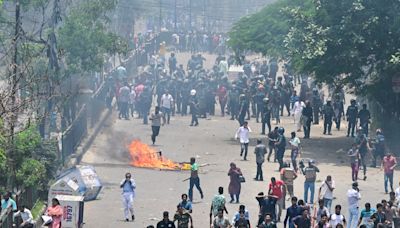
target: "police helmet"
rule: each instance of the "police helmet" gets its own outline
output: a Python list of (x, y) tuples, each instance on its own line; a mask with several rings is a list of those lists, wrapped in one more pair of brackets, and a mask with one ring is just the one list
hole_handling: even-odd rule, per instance
[(244, 99), (245, 98), (245, 94), (240, 94), (239, 97), (240, 99)]
[(196, 90), (192, 89), (190, 92), (190, 93), (192, 96), (196, 95)]
[(278, 128), (278, 133), (282, 135), (284, 134), (285, 130), (283, 127), (279, 127), (281, 128)]
[(265, 102), (265, 103), (269, 102), (269, 98), (263, 98), (263, 102)]

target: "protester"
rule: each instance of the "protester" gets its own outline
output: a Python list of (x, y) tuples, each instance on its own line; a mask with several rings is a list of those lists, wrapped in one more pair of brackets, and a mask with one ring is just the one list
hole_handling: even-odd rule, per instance
[(312, 218), (317, 221), (318, 224), (322, 219), (322, 216), (325, 215), (329, 217), (330, 215), (328, 208), (324, 206), (324, 200), (322, 199), (321, 198), (318, 202), (318, 206), (317, 210), (316, 217)]
[[(152, 144), (154, 145), (156, 141), (156, 137), (159, 135), (160, 127), (165, 124), (165, 119), (164, 115), (160, 112), (160, 108), (157, 106), (155, 107), (155, 111), (150, 117), (151, 122), (152, 120), (152, 136), (151, 134)], [(162, 122), (161, 124), (161, 120), (162, 118)]]
[(32, 214), (30, 210), (24, 205), (18, 207), (18, 210), (15, 214), (14, 212), (14, 217), (16, 217), (20, 216), (22, 221), (21, 225), (20, 223), (19, 226), (21, 228), (33, 228), (34, 226), (34, 222)]
[(181, 195), (181, 197), (182, 201), (177, 205), (180, 206), (187, 211), (187, 212), (192, 213), (192, 204), (189, 200), (188, 202), (188, 195), (184, 193), (184, 194)]
[(247, 160), (248, 149), (249, 139), (249, 134), (251, 131), (250, 127), (248, 127), (248, 123), (246, 120), (241, 127), (239, 127), (235, 134), (235, 138), (236, 140), (239, 138), (241, 148), (240, 152), (240, 156), (243, 156), (243, 152), (244, 154), (244, 160)]
[(224, 196), (223, 193), (223, 187), (219, 187), (218, 190), (218, 194), (213, 197), (210, 210), (210, 217), (216, 217), (218, 213), (219, 209), (221, 209), (225, 211), (228, 215), (228, 212), (225, 205), (226, 201)]
[(347, 154), (350, 158), (350, 162), (352, 173), (351, 171), (352, 181), (354, 182), (358, 180), (359, 164), (359, 152), (357, 148), (357, 144), (355, 143), (353, 143), (352, 147), (348, 152)]
[(233, 203), (235, 198), (236, 198), (236, 203), (239, 203), (239, 198), (241, 190), (241, 176), (243, 175), (240, 169), (240, 168), (237, 167), (235, 163), (231, 162), (233, 163), (230, 163), (230, 169), (228, 172), (228, 176), (230, 176), (230, 181), (228, 190), (231, 198), (230, 203)]
[(263, 175), (262, 164), (264, 163), (265, 159), (265, 155), (267, 152), (266, 146), (262, 143), (261, 139), (257, 139), (257, 145), (254, 152), (256, 156), (256, 160), (257, 170), (256, 176), (254, 179), (254, 180), (259, 181), (263, 181)]
[(335, 213), (330, 215), (329, 219), (331, 227), (338, 227), (338, 225), (342, 225), (342, 227), (346, 226), (346, 221), (345, 216), (341, 214), (341, 205), (336, 205), (335, 208)]
[(304, 102), (299, 100), (297, 100), (294, 104), (293, 108), (291, 112), (294, 114), (292, 114), (294, 117), (295, 128), (299, 133), (301, 130), (301, 117), (303, 109), (305, 106)]
[[(305, 167), (302, 171), (305, 176), (304, 189), (304, 201), (307, 203), (314, 204), (315, 183), (316, 179), (316, 173), (320, 171), (317, 166), (316, 168), (315, 164), (314, 160), (310, 160), (308, 164), (308, 167)], [(310, 191), (310, 199), (308, 202), (308, 193)]]
[(320, 221), (313, 227), (316, 228), (331, 228), (331, 225), (329, 223), (329, 216), (325, 214), (322, 214), (321, 217)]
[(377, 210), (371, 217), (371, 220), (372, 218), (374, 224), (374, 228), (377, 227), (386, 227), (389, 223), (383, 210), (384, 210), (383, 205), (380, 203), (379, 202), (376, 206)]
[(328, 212), (330, 212), (326, 215), (330, 216), (329, 215), (331, 212), (331, 208), (333, 197), (333, 192), (335, 188), (335, 183), (331, 176), (329, 174), (326, 179), (323, 183), (319, 189), (319, 194), (318, 192), (319, 197), (318, 198), (323, 200), (323, 203), (324, 207), (328, 208)]
[(358, 207), (359, 209), (359, 202), (361, 198), (361, 195), (359, 191), (358, 184), (359, 183), (355, 182), (352, 184), (352, 188), (347, 191), (347, 195), (349, 212), (349, 220), (347, 224), (347, 228), (355, 228), (357, 227), (359, 212)]
[(291, 132), (291, 140), (290, 138), (289, 143), (291, 146), (291, 159), (293, 167), (296, 173), (298, 171), (297, 162), (297, 158), (301, 153), (301, 143), (299, 138), (297, 137), (296, 136), (296, 132)]
[(302, 208), (297, 205), (297, 197), (292, 196), (291, 201), (292, 205), (288, 208), (287, 209), (286, 216), (284, 220), (284, 228), (286, 228), (288, 224), (289, 226), (289, 228), (293, 228), (294, 227), (293, 220), (296, 217), (300, 215), (301, 215), (302, 209)]
[[(293, 197), (294, 195), (294, 181), (297, 177), (297, 175), (295, 171), (290, 167), (290, 163), (288, 162), (286, 162), (284, 166), (285, 167), (281, 169), (280, 173), (281, 179), (285, 184), (288, 194), (289, 192), (290, 197)], [(289, 197), (288, 201), (290, 199)]]
[(213, 228), (230, 228), (232, 227), (229, 221), (225, 216), (224, 218), (224, 210), (222, 209), (218, 209), (217, 214), (214, 219), (212, 225)]
[(165, 92), (162, 96), (160, 102), (161, 100), (161, 108), (163, 116), (166, 120), (166, 123), (169, 124), (170, 122), (171, 110), (174, 106), (174, 99), (171, 94), (170, 95), (168, 90), (165, 90)]
[(163, 214), (163, 219), (157, 223), (157, 224), (156, 228), (176, 228), (176, 227), (173, 221), (169, 220), (169, 213), (168, 211), (164, 211)]
[(374, 226), (373, 221), (371, 217), (376, 211), (375, 209), (372, 209), (370, 203), (366, 203), (365, 206), (365, 208), (361, 210), (360, 215), (359, 221), (358, 222), (358, 226), (363, 225), (367, 226), (365, 227), (368, 228), (373, 228)]
[(311, 227), (311, 219), (309, 215), (309, 211), (306, 209), (307, 210), (303, 210), (302, 214), (294, 218), (293, 217), (293, 222), (296, 228), (307, 228)]
[(385, 193), (388, 194), (388, 181), (390, 185), (390, 187), (392, 192), (394, 191), (393, 184), (393, 180), (394, 168), (396, 167), (397, 163), (397, 161), (395, 157), (389, 152), (388, 152), (382, 161), (381, 170), (383, 169), (384, 171), (384, 183)]
[(177, 207), (177, 211), (175, 215), (174, 214), (174, 218), (173, 222), (177, 222), (177, 228), (189, 228), (189, 221), (190, 223), (190, 228), (193, 228), (193, 222), (192, 217), (189, 213), (189, 212), (184, 209), (181, 205), (178, 205)]
[(125, 179), (121, 181), (120, 185), (120, 189), (121, 187), (123, 191), (122, 193), (124, 210), (125, 219), (128, 223), (129, 219), (129, 211), (133, 222), (135, 219), (133, 207), (133, 200), (135, 196), (136, 184), (130, 173), (126, 173), (125, 175)]
[(50, 221), (52, 221), (49, 226), (49, 228), (59, 228), (63, 227), (61, 225), (63, 213), (63, 208), (61, 207), (59, 202), (58, 199), (54, 198), (52, 200), (52, 206), (48, 207), (45, 213), (45, 215), (51, 216), (52, 220)]
[(272, 176), (271, 181), (269, 184), (269, 189), (268, 194), (274, 196), (277, 200), (278, 212), (276, 221), (279, 222), (280, 222), (282, 210), (285, 209), (285, 195), (286, 191), (285, 184), (284, 182), (280, 180), (276, 180), (274, 176), (273, 178)]
[(1, 208), (2, 210), (6, 210), (9, 207), (11, 207), (13, 211), (17, 211), (17, 205), (15, 201), (10, 197), (12, 196), (11, 192), (7, 192), (3, 195), (3, 199), (1, 201)]
[(234, 215), (232, 220), (232, 224), (236, 227), (245, 228), (250, 228), (250, 219), (248, 210), (245, 209), (245, 205), (241, 205), (240, 204), (239, 209)]
[(264, 218), (264, 221), (257, 227), (260, 228), (277, 228), (277, 227), (272, 218), (273, 218), (271, 214), (266, 214)]
[(192, 157), (191, 159), (190, 157), (191, 171), (191, 175), (189, 181), (189, 192), (188, 190), (189, 199), (192, 203), (193, 201), (193, 187), (196, 186), (201, 196), (201, 200), (204, 197), (203, 192), (200, 186), (200, 180), (198, 174), (199, 165), (194, 161), (196, 161), (194, 157)]

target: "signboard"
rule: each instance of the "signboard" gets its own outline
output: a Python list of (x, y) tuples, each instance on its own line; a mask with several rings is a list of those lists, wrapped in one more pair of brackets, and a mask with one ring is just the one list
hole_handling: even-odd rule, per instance
[(392, 77), (392, 88), (394, 93), (400, 93), (400, 74), (397, 75)]

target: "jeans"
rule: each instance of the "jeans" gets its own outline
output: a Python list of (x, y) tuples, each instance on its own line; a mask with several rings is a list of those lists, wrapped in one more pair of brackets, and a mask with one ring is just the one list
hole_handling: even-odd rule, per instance
[(240, 156), (242, 156), (243, 154), (244, 151), (244, 161), (245, 160), (247, 159), (248, 149), (248, 144), (250, 143), (241, 143), (241, 149)]
[(160, 126), (152, 126), (152, 134), (151, 138), (153, 143), (154, 144), (156, 140), (156, 138), (159, 134), (160, 128)]
[(359, 216), (359, 212), (358, 207), (350, 207), (349, 210), (349, 217), (348, 217), (349, 219), (347, 224), (347, 228), (357, 228), (357, 225)]
[(162, 107), (162, 112), (164, 116), (164, 119), (166, 115), (167, 117), (166, 116), (167, 124), (169, 124), (170, 120), (171, 110), (170, 108)]
[(308, 192), (310, 191), (311, 193), (310, 198), (310, 204), (313, 204), (314, 202), (315, 183), (316, 182), (306, 182), (308, 181), (304, 182), (304, 202), (307, 203), (309, 202), (308, 199)]
[(329, 213), (331, 213), (332, 199), (323, 198), (324, 204), (324, 206), (328, 209)]
[(284, 166), (283, 161), (285, 150), (285, 149), (278, 148), (276, 152), (276, 156), (279, 164), (279, 170), (280, 172), (283, 167)]
[(392, 192), (394, 191), (393, 188), (393, 173), (385, 173), (384, 176), (384, 182), (385, 192), (388, 193), (388, 182), (389, 180), (391, 190)]
[(189, 181), (189, 189), (188, 193), (190, 201), (193, 202), (193, 188), (195, 185), (201, 195), (202, 198), (203, 196), (203, 192), (200, 186), (200, 181), (199, 177), (191, 177)]
[(325, 133), (331, 134), (332, 120), (333, 119), (325, 117), (324, 120), (324, 132), (322, 133), (327, 134)]
[(356, 124), (356, 120), (350, 120), (349, 119), (348, 124), (347, 136), (350, 136), (350, 132), (351, 132), (351, 136), (354, 137), (355, 126)]
[(296, 158), (297, 160), (298, 152), (300, 150), (296, 149), (292, 149), (291, 156), (291, 160), (293, 168), (295, 171), (296, 173), (298, 170), (297, 163)]
[(263, 174), (262, 167), (262, 163), (257, 163), (257, 171), (255, 179), (259, 180), (263, 180)]
[(270, 118), (269, 118), (262, 120), (262, 134), (265, 134), (265, 125), (269, 126), (268, 127), (268, 133), (272, 132), (271, 131), (271, 127)]
[(197, 116), (197, 114), (194, 110), (190, 110), (192, 111), (192, 114), (191, 125), (195, 124), (193, 125), (198, 125), (199, 124)]

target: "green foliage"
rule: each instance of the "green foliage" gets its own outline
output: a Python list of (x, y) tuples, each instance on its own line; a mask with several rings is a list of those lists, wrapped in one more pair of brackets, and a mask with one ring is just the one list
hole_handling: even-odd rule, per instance
[(45, 166), (39, 161), (31, 158), (29, 159), (25, 159), (21, 165), (18, 169), (16, 173), (16, 177), (17, 183), (19, 186), (30, 187), (34, 187), (34, 186), (39, 189), (43, 188), (43, 182), (46, 181), (46, 171)]

